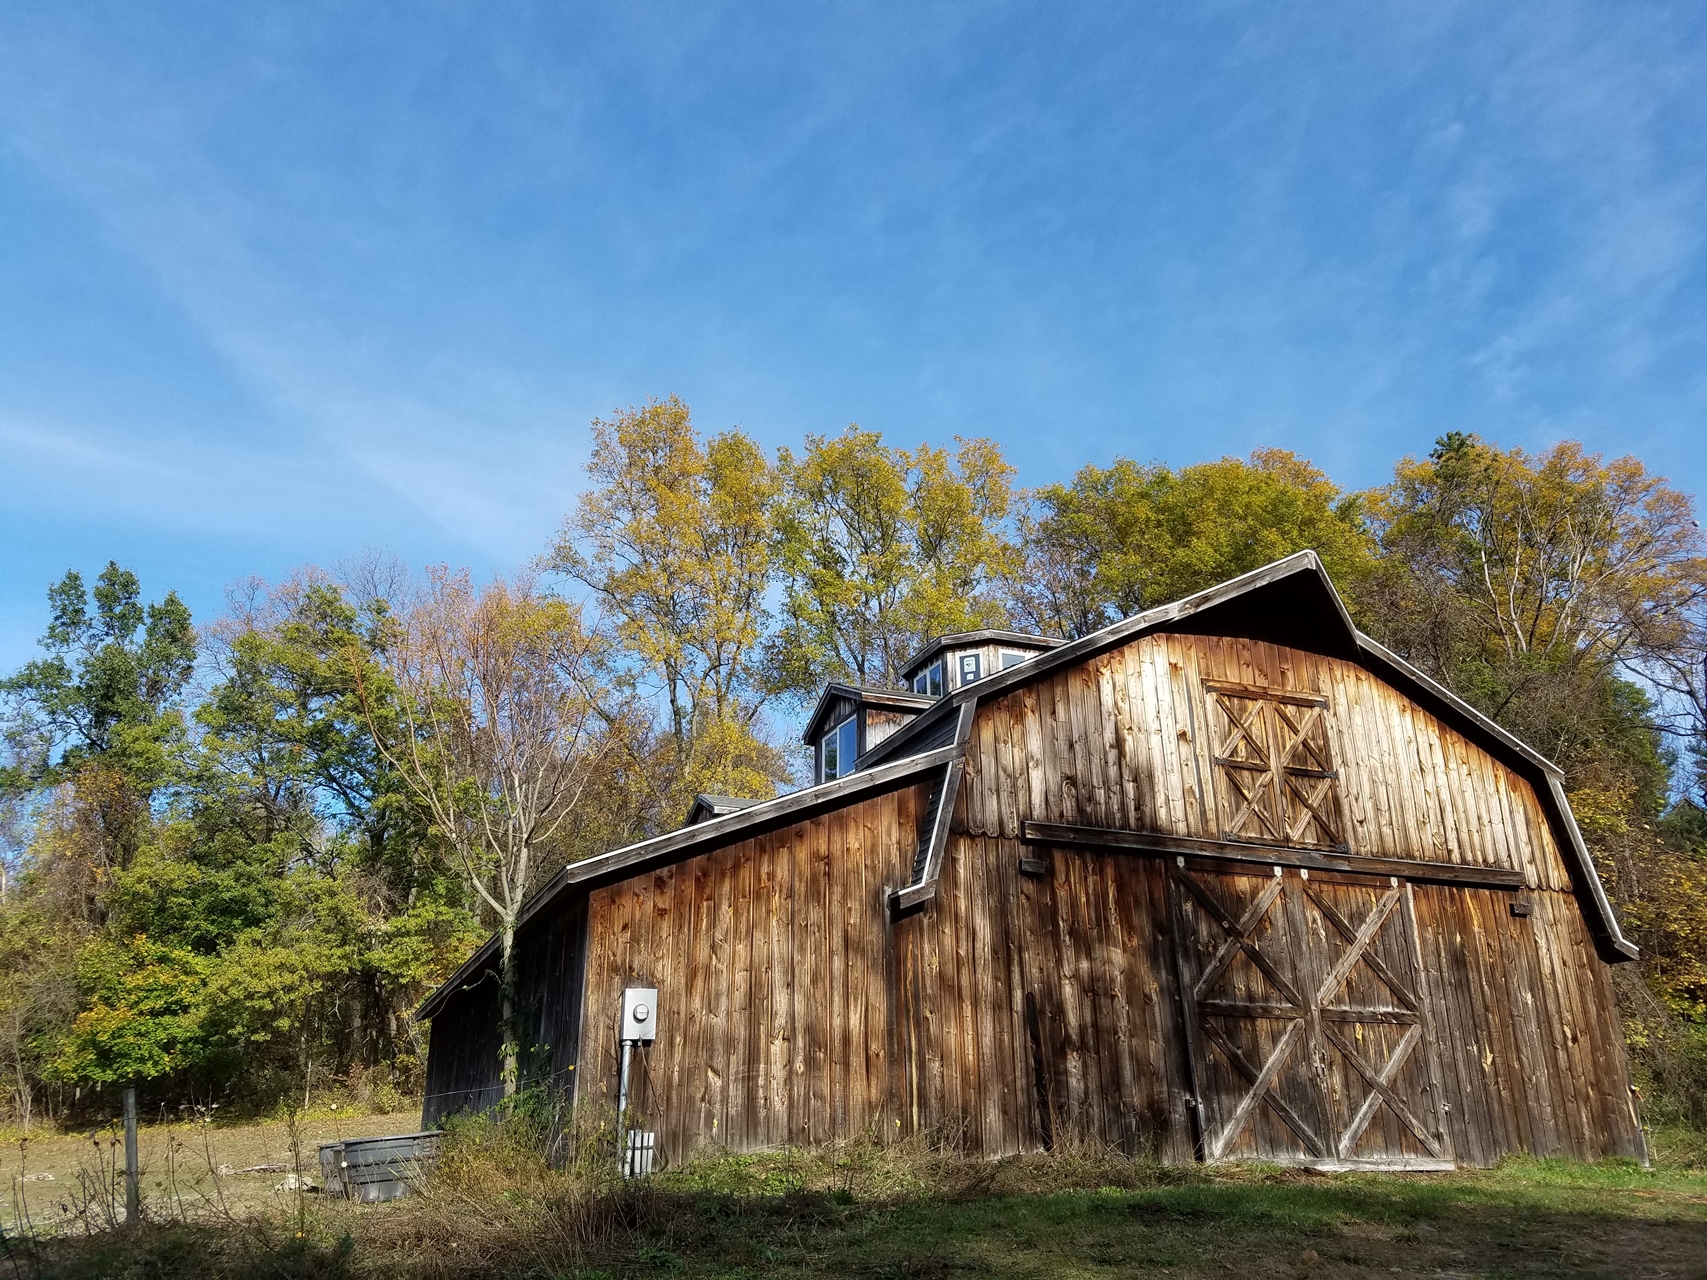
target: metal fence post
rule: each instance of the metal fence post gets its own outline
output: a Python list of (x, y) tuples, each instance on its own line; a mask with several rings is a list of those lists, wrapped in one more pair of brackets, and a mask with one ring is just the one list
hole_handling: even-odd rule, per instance
[(128, 1085), (123, 1092), (123, 1110), (125, 1145), (125, 1187), (126, 1223), (136, 1223), (140, 1217), (140, 1199), (136, 1088)]

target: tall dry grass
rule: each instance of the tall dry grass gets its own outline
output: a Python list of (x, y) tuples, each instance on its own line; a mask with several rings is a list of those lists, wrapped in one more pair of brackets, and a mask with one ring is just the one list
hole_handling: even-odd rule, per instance
[[(513, 1280), (680, 1269), (690, 1260), (762, 1270), (800, 1266), (822, 1247), (861, 1249), (858, 1268), (896, 1251), (882, 1239), (888, 1222), (983, 1221), (979, 1201), (1067, 1192), (1135, 1191), (1182, 1203), (1181, 1213), (1211, 1216), (1278, 1196), (1283, 1219), (1301, 1187), (1331, 1198), (1366, 1194), (1319, 1175), (1261, 1167), (1244, 1170), (1169, 1166), (1082, 1138), (1061, 1137), (1051, 1152), (987, 1160), (971, 1156), (953, 1125), (900, 1142), (884, 1142), (874, 1133), (806, 1149), (741, 1154), (709, 1147), (643, 1181), (620, 1179), (614, 1114), (588, 1105), (571, 1114), (550, 1099), (526, 1094), (502, 1116), (460, 1118), (449, 1126), (437, 1161), (403, 1200), (373, 1207), (302, 1194), (265, 1212), (188, 1214), (42, 1245), (11, 1269), (15, 1280), (92, 1280), (112, 1276), (180, 1277), (184, 1280), (287, 1280), (312, 1276), (338, 1280)], [(1381, 1196), (1433, 1196), (1428, 1180), (1397, 1180)], [(1610, 1177), (1646, 1176), (1620, 1167)], [(1466, 1194), (1443, 1186), (1436, 1198)]]
[(1129, 1157), (1107, 1144), (1064, 1138), (1050, 1153), (985, 1160), (968, 1158), (953, 1126), (898, 1142), (882, 1142), (874, 1133), (810, 1148), (739, 1154), (710, 1146), (642, 1181), (620, 1179), (613, 1112), (585, 1104), (569, 1119), (525, 1102), (503, 1118), (479, 1117), (456, 1121), (446, 1135), (437, 1164), (408, 1200), (364, 1216), (356, 1232), (363, 1271), (415, 1280), (570, 1274), (615, 1256), (651, 1251), (667, 1264), (672, 1248), (690, 1252), (707, 1230), (728, 1231), (731, 1219), (750, 1223), (754, 1237), (835, 1214), (848, 1205), (1078, 1190), (1172, 1186), (1204, 1180), (1203, 1172)]

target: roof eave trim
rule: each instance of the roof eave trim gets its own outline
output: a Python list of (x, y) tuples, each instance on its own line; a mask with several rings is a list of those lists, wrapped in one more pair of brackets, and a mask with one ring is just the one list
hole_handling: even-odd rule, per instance
[(1579, 901), (1586, 892), (1588, 900), (1591, 929), (1602, 957), (1609, 963), (1621, 963), (1639, 959), (1640, 948), (1625, 936), (1565, 794), (1561, 777), (1551, 774), (1546, 777), (1546, 798), (1551, 800), (1555, 830), (1561, 829), (1565, 838), (1560, 842), (1567, 857), (1576, 864)]

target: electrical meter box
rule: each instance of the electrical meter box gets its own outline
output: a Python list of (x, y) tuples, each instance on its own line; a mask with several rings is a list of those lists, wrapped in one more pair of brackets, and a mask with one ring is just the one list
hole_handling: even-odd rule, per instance
[(656, 1039), (657, 994), (656, 988), (627, 988), (623, 993), (621, 1022), (619, 1039), (628, 1042), (650, 1043)]

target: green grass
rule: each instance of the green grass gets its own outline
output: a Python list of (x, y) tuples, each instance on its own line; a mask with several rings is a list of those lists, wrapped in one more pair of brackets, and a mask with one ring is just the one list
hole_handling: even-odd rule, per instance
[[(1495, 1171), (1434, 1176), (1318, 1175), (1258, 1168), (1164, 1173), (1164, 1185), (1082, 1188), (1030, 1194), (916, 1195), (877, 1204), (833, 1191), (770, 1196), (742, 1192), (683, 1196), (684, 1214), (652, 1233), (651, 1247), (664, 1246), (677, 1261), (671, 1273), (687, 1276), (765, 1276), (803, 1273), (876, 1277), (1206, 1275), (1468, 1274), (1489, 1276), (1707, 1274), (1707, 1176), (1674, 1170), (1645, 1170), (1628, 1162), (1594, 1165), (1560, 1161), (1515, 1161)], [(643, 1271), (647, 1261), (637, 1253), (613, 1274)]]

